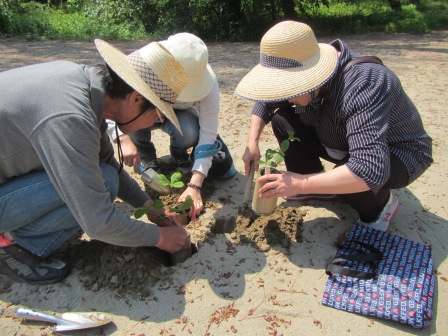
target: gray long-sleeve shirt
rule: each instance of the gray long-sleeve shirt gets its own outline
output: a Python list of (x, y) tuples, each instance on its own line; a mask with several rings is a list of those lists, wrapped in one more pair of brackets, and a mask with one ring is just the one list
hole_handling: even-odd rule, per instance
[[(120, 209), (114, 206), (103, 180), (99, 163), (103, 162), (111, 165), (118, 170), (119, 165), (115, 159), (113, 149), (106, 132), (107, 126), (102, 116), (105, 92), (104, 85), (95, 68), (63, 61), (32, 65), (0, 73), (0, 184), (6, 182), (11, 178), (23, 175), (35, 170), (45, 170), (58, 193), (85, 232), (92, 238), (117, 245), (126, 246), (151, 246), (157, 244), (160, 232), (156, 226), (131, 218)], [(134, 207), (142, 206), (149, 198), (136, 182), (123, 170), (119, 176), (119, 197)]]

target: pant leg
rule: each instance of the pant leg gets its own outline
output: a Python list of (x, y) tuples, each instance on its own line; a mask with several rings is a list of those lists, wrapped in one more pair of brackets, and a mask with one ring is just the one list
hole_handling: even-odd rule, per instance
[[(212, 165), (209, 171), (209, 176), (220, 177), (227, 176), (225, 175), (229, 172), (233, 165), (233, 159), (227, 146), (218, 134), (217, 140), (221, 142), (222, 146), (220, 151), (213, 156)], [(229, 177), (233, 176), (232, 173)]]
[(388, 180), (380, 190), (375, 194), (370, 191), (359, 193), (337, 195), (339, 198), (350, 205), (353, 209), (357, 211), (362, 221), (368, 223), (377, 220), (381, 212), (389, 200), (390, 190), (402, 188), (407, 186), (409, 182), (408, 172), (405, 166), (398, 158), (391, 154), (390, 159), (390, 175)]
[(156, 149), (154, 145), (151, 141), (151, 132), (153, 128), (151, 127), (137, 130), (129, 134), (132, 141), (137, 148), (139, 154), (143, 162), (148, 162), (153, 161), (157, 159)]
[(293, 107), (288, 106), (277, 111), (271, 121), (274, 134), (279, 144), (284, 140), (288, 138), (288, 131), (293, 131), (295, 136), (301, 140), (291, 142), (288, 149), (285, 153), (285, 163), (287, 170), (302, 174), (307, 174), (321, 172), (323, 168), (320, 158), (329, 159), (325, 149), (321, 143), (318, 137), (314, 127), (310, 127), (306, 126), (302, 123), (298, 114), (296, 114)]
[[(36, 255), (45, 257), (51, 254), (66, 241), (82, 230), (70, 211), (54, 188), (45, 171), (36, 171), (13, 179), (0, 185), (0, 232), (10, 232), (18, 244)], [(104, 180), (111, 194), (111, 200), (115, 199), (118, 192), (118, 175), (115, 169), (109, 165), (101, 164)]]
[(181, 135), (172, 122), (167, 119), (160, 128), (170, 136), (170, 153), (177, 162), (186, 162), (189, 158), (189, 154), (187, 153), (187, 149), (195, 146), (199, 140), (199, 133), (200, 129), (199, 124), (199, 119), (196, 113), (193, 109), (177, 110), (176, 108), (175, 112), (179, 122), (182, 131)]

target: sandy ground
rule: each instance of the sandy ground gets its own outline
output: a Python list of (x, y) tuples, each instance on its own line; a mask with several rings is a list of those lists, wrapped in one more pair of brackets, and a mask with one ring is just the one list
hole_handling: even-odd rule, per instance
[[(231, 233), (226, 233), (215, 225), (216, 218), (235, 216), (243, 200), (245, 185), (242, 157), (248, 129), (251, 104), (235, 97), (233, 91), (240, 78), (258, 62), (258, 43), (230, 43), (210, 44), (210, 62), (220, 80), (222, 106), (220, 132), (233, 154), (238, 172), (237, 177), (225, 182), (216, 182), (215, 191), (209, 200), (212, 204), (200, 218), (195, 229), (195, 234), (207, 236), (196, 254), (180, 265), (162, 268), (161, 279), (143, 296), (139, 293), (123, 294), (108, 288), (87, 290), (82, 284), (80, 275), (76, 270), (59, 285), (35, 286), (11, 282), (6, 276), (0, 276), (0, 323), (2, 335), (50, 335), (52, 329), (45, 323), (27, 322), (12, 318), (13, 311), (20, 306), (57, 314), (69, 311), (82, 312), (99, 311), (111, 314), (114, 321), (106, 327), (72, 333), (78, 335), (220, 335), (227, 334), (250, 335), (334, 335), (338, 334), (367, 335), (385, 334), (390, 335), (448, 335), (448, 264), (447, 260), (448, 236), (448, 211), (446, 204), (448, 160), (442, 158), (447, 149), (448, 119), (443, 116), (446, 112), (448, 68), (448, 42), (447, 31), (422, 36), (373, 34), (343, 38), (351, 46), (363, 54), (380, 56), (386, 64), (398, 74), (407, 92), (420, 110), (426, 129), (433, 138), (434, 163), (424, 175), (407, 188), (395, 191), (400, 200), (401, 207), (391, 226), (391, 232), (413, 240), (431, 245), (437, 277), (434, 321), (430, 326), (420, 331), (394, 322), (368, 318), (322, 306), (321, 301), (327, 277), (324, 271), (327, 262), (336, 252), (335, 241), (348, 230), (356, 218), (356, 213), (345, 204), (316, 202), (294, 205), (304, 212), (301, 242), (291, 242), (289, 250), (274, 245), (260, 250), (246, 244), (240, 244)], [(33, 42), (22, 40), (0, 40), (0, 71), (22, 65), (59, 59), (67, 59), (92, 65), (100, 60), (91, 42)], [(121, 49), (128, 52), (143, 46), (146, 42), (113, 42)], [(261, 143), (262, 148), (275, 146), (271, 132), (268, 127)], [(155, 141), (161, 156), (167, 140), (163, 133), (157, 133)], [(319, 40), (327, 42), (333, 39), (328, 37)]]

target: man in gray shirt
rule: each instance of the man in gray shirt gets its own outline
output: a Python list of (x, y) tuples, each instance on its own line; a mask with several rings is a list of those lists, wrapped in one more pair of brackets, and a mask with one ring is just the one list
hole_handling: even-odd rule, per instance
[(103, 40), (95, 40), (96, 46), (106, 64), (92, 67), (64, 61), (38, 64), (0, 72), (0, 272), (18, 281), (37, 284), (56, 283), (68, 275), (69, 267), (62, 261), (49, 256), (67, 240), (83, 231), (91, 238), (122, 246), (155, 246), (168, 252), (175, 252), (189, 245), (188, 235), (181, 225), (163, 211), (148, 211), (148, 219), (158, 225), (150, 224), (131, 218), (112, 203), (117, 196), (134, 207), (150, 207), (153, 201), (126, 172), (114, 157), (113, 147), (106, 132), (105, 118), (115, 121), (123, 133), (152, 126), (160, 111), (178, 127), (178, 121), (171, 106), (187, 82), (186, 73), (178, 62), (157, 42), (153, 42), (127, 56)]

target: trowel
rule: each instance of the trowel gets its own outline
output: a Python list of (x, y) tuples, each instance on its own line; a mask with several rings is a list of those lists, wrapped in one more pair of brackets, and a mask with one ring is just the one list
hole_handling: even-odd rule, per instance
[(144, 168), (140, 163), (138, 166), (138, 172), (141, 176), (142, 179), (145, 184), (155, 191), (160, 193), (165, 194), (169, 193), (170, 189), (162, 184), (160, 178), (158, 177), (158, 173), (151, 168)]
[(249, 174), (247, 179), (244, 197), (243, 203), (243, 207), (246, 208), (247, 208), (252, 197), (252, 192), (254, 181), (254, 163), (252, 160), (250, 163), (250, 167)]
[(15, 313), (15, 317), (23, 319), (54, 323), (56, 326), (53, 331), (60, 332), (78, 330), (92, 328), (104, 325), (112, 322), (112, 317), (108, 314), (96, 312), (90, 313), (63, 313), (60, 318), (52, 315), (24, 308), (18, 308)]

